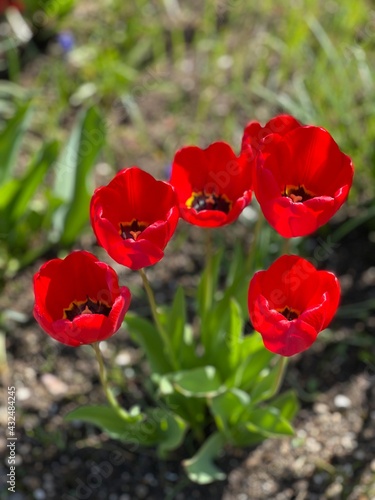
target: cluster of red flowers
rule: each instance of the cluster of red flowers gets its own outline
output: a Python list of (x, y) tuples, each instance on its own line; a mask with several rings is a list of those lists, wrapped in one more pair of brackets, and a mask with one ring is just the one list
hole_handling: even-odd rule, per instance
[[(153, 265), (162, 259), (165, 248), (176, 228), (180, 217), (192, 224), (203, 227), (219, 227), (233, 222), (250, 202), (253, 190), (268, 223), (285, 238), (309, 235), (327, 222), (345, 201), (352, 183), (353, 169), (351, 159), (343, 153), (327, 131), (317, 126), (304, 126), (291, 116), (281, 115), (272, 119), (263, 127), (257, 122), (249, 122), (244, 131), (241, 151), (238, 157), (227, 143), (217, 142), (204, 149), (194, 146), (183, 147), (175, 154), (169, 182), (159, 181), (137, 167), (125, 168), (116, 175), (109, 184), (96, 190), (92, 198), (90, 212), (92, 226), (99, 243), (115, 261), (133, 270)], [(36, 303), (34, 313), (38, 322), (55, 339), (72, 346), (90, 343), (107, 338), (115, 333), (120, 326), (130, 302), (130, 291), (125, 287), (119, 288), (117, 275), (111, 267), (99, 261), (91, 254), (77, 251), (64, 260), (55, 259), (44, 265), (34, 278)], [(329, 324), (338, 306), (340, 291), (338, 281), (332, 273), (317, 270), (307, 261), (296, 256), (282, 256), (266, 271), (258, 271), (250, 282), (248, 298), (249, 315), (255, 329), (260, 332), (267, 350), (286, 356), (291, 356), (308, 348), (315, 340), (319, 332)]]

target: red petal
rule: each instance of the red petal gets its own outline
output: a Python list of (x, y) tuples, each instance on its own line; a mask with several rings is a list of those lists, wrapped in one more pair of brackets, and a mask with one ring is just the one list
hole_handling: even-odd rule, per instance
[[(329, 325), (337, 309), (340, 296), (340, 289), (337, 278), (331, 273), (324, 271), (317, 271), (311, 263), (297, 256), (285, 255), (276, 260), (268, 270), (257, 272), (249, 284), (248, 301), (249, 316), (255, 329), (261, 333), (265, 346), (270, 350), (286, 356), (292, 355), (307, 349), (315, 340), (318, 333)], [(297, 319), (289, 321), (280, 313), (286, 306), (300, 314)]]
[[(194, 146), (184, 147), (176, 153), (173, 163), (170, 182), (174, 187), (178, 197), (181, 217), (193, 224), (204, 227), (217, 227), (231, 222), (237, 218), (243, 208), (250, 202), (251, 196), (253, 164), (244, 153), (237, 158), (230, 146), (223, 142), (216, 142), (204, 150)], [(198, 212), (194, 209), (186, 206), (187, 200), (195, 193), (202, 193), (203, 191), (214, 192), (219, 195), (224, 195), (233, 203), (231, 211), (227, 214), (217, 210), (203, 210)]]

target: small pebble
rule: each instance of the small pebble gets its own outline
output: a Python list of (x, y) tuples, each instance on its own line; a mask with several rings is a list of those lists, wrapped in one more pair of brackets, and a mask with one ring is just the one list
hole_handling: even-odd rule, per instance
[(342, 409), (346, 409), (350, 407), (351, 407), (351, 401), (347, 396), (339, 394), (340, 395), (336, 395), (334, 399), (334, 404), (336, 407), (337, 408)]
[(19, 387), (17, 391), (17, 399), (20, 401), (25, 401), (30, 398), (31, 394), (31, 392), (29, 388), (25, 387)]
[(46, 495), (45, 491), (39, 488), (35, 490), (33, 494), (35, 500), (44, 500), (46, 499)]
[(54, 396), (62, 396), (66, 394), (68, 390), (68, 386), (62, 381), (52, 374), (46, 373), (41, 376), (41, 380), (43, 384), (49, 393)]

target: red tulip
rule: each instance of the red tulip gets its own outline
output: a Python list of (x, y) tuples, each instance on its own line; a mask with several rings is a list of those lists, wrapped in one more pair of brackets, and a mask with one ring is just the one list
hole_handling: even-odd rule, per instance
[(108, 185), (97, 189), (94, 193), (91, 202), (91, 223), (96, 236), (99, 243), (115, 261), (134, 270), (140, 269), (154, 264), (161, 260), (164, 255), (164, 249), (175, 231), (179, 217), (176, 197), (172, 187), (168, 183), (154, 179), (151, 175), (137, 167), (125, 168), (117, 174)]
[(237, 157), (229, 145), (223, 142), (217, 142), (202, 150), (198, 147), (192, 146), (185, 147), (179, 150), (174, 157), (170, 182), (175, 189), (178, 197), (181, 217), (191, 224), (203, 227), (216, 227), (225, 225), (234, 221), (251, 201), (252, 177), (252, 166), (248, 161), (246, 155), (241, 155)]
[(301, 126), (290, 131), (283, 136), (276, 134), (267, 136), (267, 144), (258, 160), (254, 178), (254, 191), (265, 217), (272, 227), (284, 237), (306, 236), (316, 230), (330, 219), (346, 200), (352, 183), (353, 175), (353, 167), (351, 159), (341, 151), (336, 143), (327, 131), (321, 128), (313, 126)]
[(282, 136), (286, 135), (289, 131), (302, 126), (293, 116), (285, 114), (276, 116), (267, 122), (263, 128), (260, 123), (256, 121), (251, 121), (246, 125), (242, 139), (242, 146), (241, 148), (242, 152), (247, 152), (247, 154), (253, 155), (264, 150), (269, 141), (268, 135), (275, 134)]
[(250, 319), (254, 327), (262, 336), (265, 347), (272, 352), (285, 356), (291, 356), (307, 349), (314, 343), (319, 332), (326, 328), (331, 321), (338, 307), (340, 295), (340, 287), (336, 276), (329, 272), (316, 270), (314, 266), (306, 260), (294, 255), (284, 255), (275, 261), (268, 270), (256, 272), (249, 285), (248, 304)]
[(84, 251), (77, 251), (70, 254), (64, 259), (53, 259), (44, 264), (34, 276), (34, 292), (35, 296), (34, 317), (42, 328), (54, 339), (64, 344), (75, 347), (84, 344), (89, 344), (109, 338), (119, 329), (130, 304), (131, 296), (128, 287), (119, 287), (117, 274), (111, 267), (100, 261), (91, 253)]

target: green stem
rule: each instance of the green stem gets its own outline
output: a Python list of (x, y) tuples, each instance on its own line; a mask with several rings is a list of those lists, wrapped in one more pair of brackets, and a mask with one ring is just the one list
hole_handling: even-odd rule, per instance
[(207, 274), (206, 287), (204, 293), (204, 314), (207, 314), (211, 308), (212, 303), (213, 291), (213, 240), (213, 235), (211, 229), (207, 229), (206, 234), (206, 243), (205, 247), (206, 253), (206, 266)]
[(246, 273), (250, 273), (254, 268), (254, 262), (260, 236), (264, 221), (263, 213), (259, 210), (258, 214), (258, 218), (254, 228), (253, 239), (245, 264), (245, 269)]
[(174, 370), (176, 371), (179, 369), (177, 360), (174, 353), (169, 337), (166, 331), (160, 322), (157, 311), (157, 307), (153, 291), (146, 275), (144, 269), (140, 269), (139, 272), (141, 276), (146, 293), (147, 294), (154, 322), (159, 333), (163, 341), (165, 350), (171, 364)]
[(275, 381), (274, 385), (272, 389), (272, 393), (271, 397), (275, 396), (279, 391), (281, 387), (284, 377), (286, 369), (288, 362), (288, 358), (284, 356), (280, 356), (278, 360), (277, 359), (278, 368), (277, 377)]
[(287, 255), (291, 254), (291, 239), (289, 238), (284, 238), (284, 240), (282, 244), (281, 251), (282, 249), (281, 254), (283, 255), (287, 254)]
[(107, 371), (105, 367), (103, 357), (99, 346), (99, 342), (94, 342), (96, 343), (91, 344), (95, 352), (96, 358), (98, 362), (99, 366), (99, 374), (100, 380), (106, 396), (109, 403), (118, 415), (123, 419), (128, 420), (131, 418), (128, 412), (119, 405), (118, 402), (109, 386), (108, 379)]

